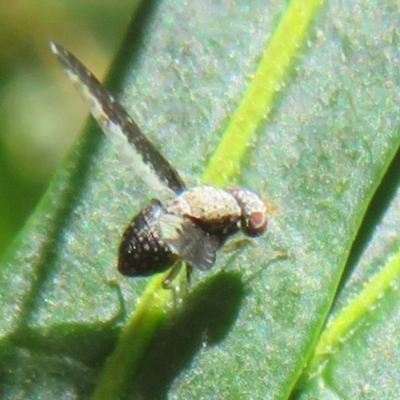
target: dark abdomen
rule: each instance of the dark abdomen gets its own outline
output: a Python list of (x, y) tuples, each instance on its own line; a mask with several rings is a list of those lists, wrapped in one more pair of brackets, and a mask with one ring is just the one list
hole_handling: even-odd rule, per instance
[(150, 206), (145, 209), (135, 216), (124, 232), (119, 251), (118, 269), (123, 275), (130, 276), (147, 276), (167, 269), (176, 261), (176, 256), (171, 252), (166, 244), (161, 241), (158, 222), (159, 214), (166, 212), (159, 200), (153, 200)]

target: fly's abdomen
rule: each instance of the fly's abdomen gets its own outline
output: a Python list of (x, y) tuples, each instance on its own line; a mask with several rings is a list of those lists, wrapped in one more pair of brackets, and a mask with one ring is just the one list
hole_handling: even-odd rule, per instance
[(168, 269), (176, 259), (176, 257), (165, 243), (161, 240), (158, 223), (158, 219), (165, 210), (159, 201), (153, 200), (150, 206), (145, 209), (135, 216), (124, 232), (119, 251), (118, 269), (123, 275), (130, 276), (147, 276)]

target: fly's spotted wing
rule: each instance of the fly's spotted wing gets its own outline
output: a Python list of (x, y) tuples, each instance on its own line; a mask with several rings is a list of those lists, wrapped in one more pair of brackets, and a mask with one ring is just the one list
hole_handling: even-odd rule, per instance
[(159, 219), (159, 225), (162, 239), (172, 251), (179, 255), (179, 258), (186, 262), (193, 267), (203, 271), (209, 270), (214, 265), (216, 258), (216, 253), (221, 245), (220, 241), (215, 237), (207, 233), (190, 220), (182, 216), (170, 214), (163, 214)]
[(52, 42), (50, 44), (51, 49), (58, 59), (70, 79), (88, 105), (92, 114), (105, 134), (111, 138), (118, 145), (123, 156), (127, 156), (131, 161), (136, 172), (148, 185), (156, 190), (161, 191), (167, 188), (178, 194), (185, 189), (185, 185), (176, 171), (144, 135), (134, 121), (108, 91), (79, 60), (63, 47)]

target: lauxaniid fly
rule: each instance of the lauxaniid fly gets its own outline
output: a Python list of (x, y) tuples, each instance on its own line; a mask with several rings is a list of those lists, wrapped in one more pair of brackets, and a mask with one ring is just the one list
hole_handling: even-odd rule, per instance
[[(264, 233), (267, 226), (267, 210), (262, 200), (255, 194), (244, 188), (223, 189), (205, 185), (188, 189), (176, 171), (144, 135), (134, 121), (108, 91), (78, 59), (60, 45), (51, 42), (51, 47), (69, 78), (76, 87), (103, 131), (107, 135), (122, 146), (124, 152), (129, 152), (136, 172), (150, 186), (157, 190), (170, 190), (176, 196), (163, 204), (158, 200), (152, 200), (148, 206), (134, 217), (124, 232), (119, 249), (118, 270), (125, 276), (147, 276), (164, 271), (179, 261), (184, 261), (191, 267), (204, 271), (208, 270), (214, 265), (217, 252), (229, 238), (240, 230), (248, 237), (255, 237)], [(164, 283), (171, 280), (174, 275), (173, 268)]]

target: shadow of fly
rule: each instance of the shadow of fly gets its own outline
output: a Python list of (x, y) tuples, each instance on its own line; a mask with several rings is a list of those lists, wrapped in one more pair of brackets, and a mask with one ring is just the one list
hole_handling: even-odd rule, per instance
[(217, 251), (235, 234), (241, 231), (248, 237), (255, 237), (264, 233), (267, 226), (267, 211), (265, 205), (259, 196), (246, 189), (238, 187), (223, 189), (208, 185), (187, 188), (177, 172), (141, 131), (135, 122), (109, 92), (79, 60), (61, 45), (50, 42), (51, 49), (56, 56), (62, 67), (89, 107), (92, 114), (103, 131), (108, 136), (118, 145), (123, 156), (128, 156), (136, 173), (151, 187), (157, 191), (168, 191), (171, 199), (163, 203), (156, 199), (151, 200), (150, 204), (136, 215), (124, 231), (119, 249), (118, 262), (118, 271), (124, 275), (134, 277), (147, 276), (164, 271), (174, 266), (162, 285), (167, 286), (179, 271), (182, 260), (191, 268), (208, 271), (215, 263)]

